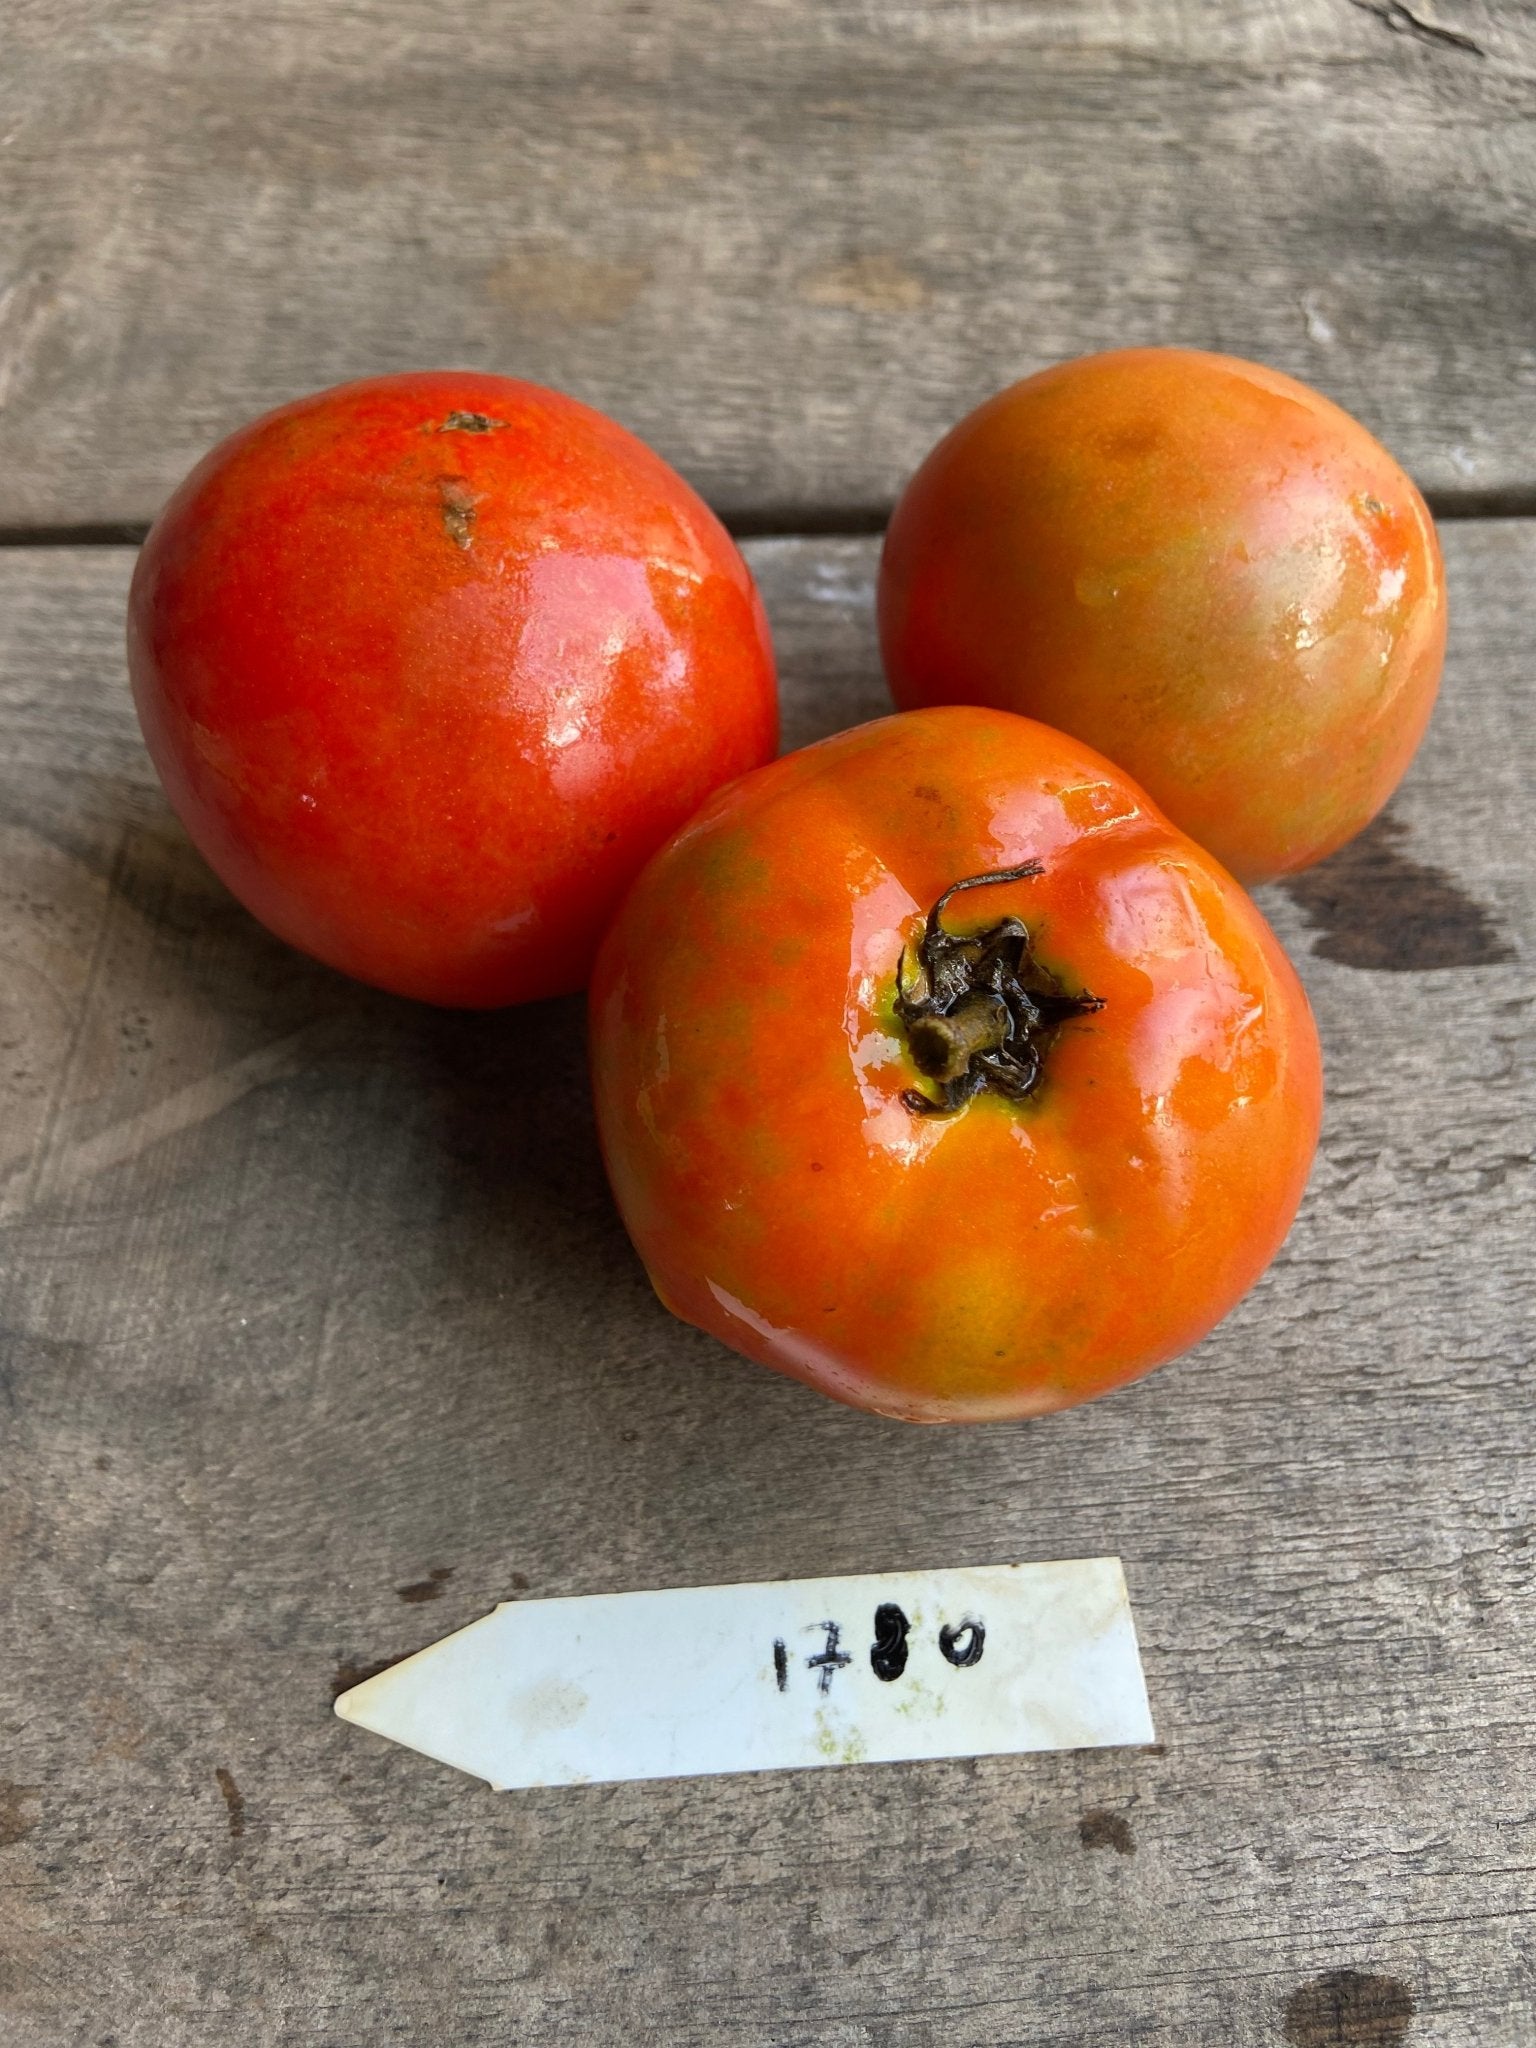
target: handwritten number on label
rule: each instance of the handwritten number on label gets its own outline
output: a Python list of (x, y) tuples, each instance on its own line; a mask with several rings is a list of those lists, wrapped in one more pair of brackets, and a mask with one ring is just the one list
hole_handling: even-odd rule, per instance
[(899, 1606), (893, 1603), (883, 1603), (876, 1608), (874, 1619), (875, 1640), (870, 1652), (871, 1666), (877, 1678), (887, 1683), (899, 1679), (906, 1667), (909, 1653), (908, 1642), (910, 1622)]
[(947, 1625), (940, 1628), (939, 1645), (941, 1653), (950, 1664), (957, 1668), (968, 1668), (978, 1663), (982, 1656), (985, 1638), (984, 1626), (980, 1621), (967, 1617), (956, 1629)]
[(818, 1625), (826, 1631), (826, 1643), (822, 1650), (806, 1659), (807, 1666), (818, 1671), (818, 1689), (824, 1694), (829, 1692), (835, 1671), (851, 1663), (851, 1656), (839, 1648), (841, 1631), (840, 1624), (834, 1621), (827, 1621)]
[[(901, 1678), (909, 1664), (911, 1624), (907, 1615), (893, 1601), (879, 1604), (874, 1613), (874, 1640), (869, 1653), (871, 1667), (877, 1679), (889, 1683)], [(968, 1615), (957, 1626), (941, 1625), (937, 1641), (941, 1655), (955, 1669), (974, 1667), (982, 1658), (986, 1633), (983, 1621)], [(805, 1659), (807, 1667), (817, 1672), (818, 1691), (829, 1694), (835, 1673), (853, 1660), (841, 1647), (841, 1624), (829, 1619), (816, 1625), (825, 1632), (825, 1646)], [(773, 1668), (777, 1688), (781, 1693), (789, 1690), (789, 1653), (784, 1639), (773, 1640)]]

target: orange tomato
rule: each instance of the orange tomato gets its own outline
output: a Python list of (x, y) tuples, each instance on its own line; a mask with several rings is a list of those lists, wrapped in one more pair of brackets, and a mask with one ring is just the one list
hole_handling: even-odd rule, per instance
[(766, 619), (744, 559), (706, 505), (660, 457), (604, 415), (561, 394), (501, 376), (455, 370), (368, 379), (303, 398), (250, 424), (206, 456), (161, 512), (138, 561), (129, 606), (129, 665), (145, 741), (171, 801), (203, 856), (248, 909), (288, 942), (369, 983), (439, 1004), (486, 1008), (581, 988), (608, 917), (641, 865), (715, 786), (772, 757), (778, 740), (774, 666)]
[(1429, 720), (1443, 661), (1447, 618), (1442, 563), (1430, 514), (1410, 479), (1360, 424), (1320, 395), (1272, 369), (1177, 348), (1102, 354), (1061, 365), (1006, 389), (966, 418), (932, 451), (901, 497), (887, 533), (878, 588), (881, 643), (894, 697), (902, 708), (967, 701), (1032, 715), (1090, 742), (1130, 772), (1179, 825), (1250, 883), (1314, 863), (1357, 833), (1384, 804), (1403, 774)]
[(955, 707), (890, 718), (789, 755), (719, 792), (645, 869), (601, 949), (591, 990), (592, 1061), (599, 1130), (618, 1206), (665, 1305), (741, 1352), (860, 1407), (918, 1421), (1035, 1415), (1100, 1395), (1194, 1345), (1258, 1278), (1288, 1230), (1315, 1148), (1321, 1105), (1320, 1053), (1306, 997), (1282, 950), (1241, 888), (1114, 766), (1075, 740), (1011, 714)]

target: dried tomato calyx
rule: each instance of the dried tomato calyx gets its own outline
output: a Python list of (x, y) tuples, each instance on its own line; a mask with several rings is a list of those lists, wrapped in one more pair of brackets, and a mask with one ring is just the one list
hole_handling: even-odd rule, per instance
[(1044, 1053), (1057, 1028), (1070, 1018), (1102, 1009), (1102, 1000), (1090, 994), (1071, 995), (1034, 956), (1029, 930), (1020, 918), (1009, 916), (978, 932), (958, 934), (945, 929), (942, 913), (958, 891), (1033, 878), (1044, 870), (1034, 861), (1018, 867), (962, 878), (943, 891), (930, 910), (916, 952), (921, 986), (908, 983), (906, 949), (898, 962), (895, 1010), (906, 1031), (908, 1051), (919, 1071), (936, 1084), (935, 1097), (911, 1088), (901, 1098), (914, 1115), (951, 1115), (978, 1093), (991, 1091), (1020, 1102), (1039, 1086)]

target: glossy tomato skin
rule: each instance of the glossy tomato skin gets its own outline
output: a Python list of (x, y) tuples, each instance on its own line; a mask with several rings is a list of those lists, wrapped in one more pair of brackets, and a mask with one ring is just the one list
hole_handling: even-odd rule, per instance
[(1086, 740), (1131, 773), (1178, 824), (1250, 884), (1318, 861), (1359, 831), (1393, 792), (1426, 728), (1442, 671), (1446, 626), (1443, 568), (1432, 520), (1417, 489), (1386, 451), (1349, 415), (1301, 383), (1255, 364), (1193, 351), (1150, 348), (1080, 358), (1013, 385), (968, 416), (931, 452), (902, 495), (890, 524), (879, 577), (879, 623), (884, 660), (898, 706), (970, 701), (1031, 715)]
[(778, 732), (774, 669), (764, 612), (743, 559), (706, 505), (656, 454), (605, 416), (551, 390), (493, 375), (450, 372), (383, 377), (322, 392), (261, 418), (214, 449), (172, 497), (142, 549), (129, 604), (129, 666), (144, 736), (168, 794), (199, 850), (243, 903), (281, 937), (358, 979), (439, 1004), (487, 1008), (582, 987), (606, 919), (642, 863), (715, 786), (772, 757)]
[[(785, 757), (718, 794), (645, 870), (601, 949), (590, 995), (594, 1089), (603, 1151), (623, 1218), (665, 1305), (742, 1353), (866, 1410), (927, 1422), (1025, 1417), (1092, 1399), (1171, 1358), (1200, 1339), (1255, 1281), (1281, 1243), (1302, 1193), (1319, 1128), (1322, 1068), (1306, 996), (1276, 940), (1239, 886), (1102, 756), (1034, 722), (983, 709), (943, 708), (879, 721)], [(903, 947), (910, 963), (929, 906), (956, 879), (1034, 860), (1041, 875), (953, 898), (947, 924), (974, 932), (1011, 913), (1028, 923), (1040, 958), (1068, 992), (1101, 997), (1103, 1009), (1063, 1025), (1046, 1053), (1041, 1087), (1021, 1104), (982, 1094), (948, 1118), (915, 1114), (903, 1091), (925, 1088), (892, 1008)]]

